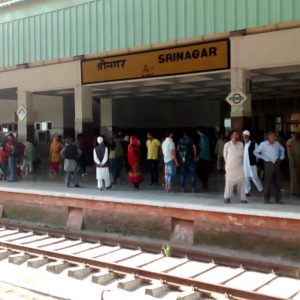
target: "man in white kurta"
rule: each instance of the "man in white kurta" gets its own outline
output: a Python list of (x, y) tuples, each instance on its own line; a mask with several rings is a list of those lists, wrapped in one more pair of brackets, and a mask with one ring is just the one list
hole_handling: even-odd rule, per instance
[(98, 146), (94, 148), (93, 155), (94, 161), (96, 165), (96, 173), (97, 185), (98, 189), (104, 190), (103, 189), (103, 180), (104, 182), (105, 188), (107, 189), (111, 188), (110, 180), (110, 176), (109, 172), (108, 163), (109, 156), (108, 155), (108, 149), (104, 144), (103, 138), (98, 136), (97, 141), (99, 145)]
[(232, 131), (231, 136), (231, 140), (224, 145), (224, 155), (226, 176), (225, 177), (225, 182), (224, 203), (230, 203), (231, 199), (230, 199), (233, 195), (234, 186), (237, 186), (237, 190), (241, 201), (241, 203), (247, 203), (246, 198), (244, 187), (244, 181), (243, 162), (244, 146), (242, 142), (238, 141), (239, 135), (237, 131)]
[(260, 193), (263, 189), (260, 179), (258, 178), (257, 171), (257, 158), (253, 155), (254, 150), (259, 146), (256, 143), (250, 140), (250, 133), (247, 129), (243, 133), (244, 147), (244, 159), (243, 164), (245, 180), (245, 190), (246, 196), (250, 196), (251, 185), (251, 181), (254, 183)]

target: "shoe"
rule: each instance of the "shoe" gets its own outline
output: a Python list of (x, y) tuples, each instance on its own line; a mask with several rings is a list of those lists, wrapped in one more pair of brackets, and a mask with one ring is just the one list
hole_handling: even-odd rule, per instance
[(270, 204), (270, 200), (266, 198), (264, 200), (264, 204)]
[(231, 202), (230, 199), (224, 199), (224, 203), (230, 204), (229, 203)]
[(275, 201), (276, 204), (284, 204), (284, 201), (280, 200), (279, 201)]
[(248, 204), (248, 201), (246, 200), (241, 200), (241, 203), (244, 204)]
[(75, 184), (74, 186), (75, 188), (79, 188), (81, 186), (79, 184)]
[(106, 187), (107, 191), (108, 190), (112, 188), (111, 184), (110, 186)]
[(250, 193), (246, 193), (246, 197), (251, 197), (251, 194)]
[(192, 188), (192, 193), (196, 193), (196, 189), (194, 188)]

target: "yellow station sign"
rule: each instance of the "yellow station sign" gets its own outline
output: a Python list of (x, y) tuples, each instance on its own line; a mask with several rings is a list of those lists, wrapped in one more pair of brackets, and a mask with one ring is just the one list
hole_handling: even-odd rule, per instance
[(103, 58), (87, 60), (81, 61), (82, 84), (87, 84), (114, 81), (174, 75), (200, 72), (227, 69), (230, 67), (229, 56), (229, 40), (223, 40), (221, 41), (195, 44), (187, 46), (129, 54)]

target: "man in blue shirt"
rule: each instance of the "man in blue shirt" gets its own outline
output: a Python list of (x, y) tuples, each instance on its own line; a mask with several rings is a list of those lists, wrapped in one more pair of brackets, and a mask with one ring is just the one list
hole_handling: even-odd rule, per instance
[(265, 179), (264, 198), (266, 204), (270, 203), (271, 188), (273, 184), (275, 188), (275, 202), (281, 204), (285, 203), (281, 199), (281, 195), (280, 172), (280, 163), (285, 157), (285, 149), (281, 146), (279, 142), (276, 141), (276, 134), (274, 131), (270, 131), (267, 136), (267, 140), (261, 143), (253, 152), (256, 157), (264, 160), (265, 170)]

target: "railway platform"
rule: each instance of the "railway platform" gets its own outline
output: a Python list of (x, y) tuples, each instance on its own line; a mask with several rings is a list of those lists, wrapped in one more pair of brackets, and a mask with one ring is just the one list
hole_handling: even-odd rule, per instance
[(288, 183), (285, 179), (282, 185), (283, 205), (274, 204), (274, 201), (267, 205), (263, 203), (263, 194), (256, 191), (254, 186), (252, 190), (251, 197), (247, 198), (249, 204), (241, 204), (236, 194), (230, 204), (223, 203), (224, 181), (224, 175), (214, 172), (210, 178), (210, 190), (204, 193), (199, 186), (193, 194), (188, 185), (185, 193), (181, 192), (179, 188), (179, 182), (175, 185), (174, 192), (168, 193), (165, 192), (162, 185), (157, 186), (148, 184), (147, 177), (141, 185), (140, 190), (134, 190), (130, 184), (124, 179), (116, 185), (113, 185), (111, 189), (102, 191), (96, 188), (95, 171), (90, 169), (88, 175), (80, 179), (80, 188), (67, 188), (64, 183), (64, 174), (61, 173), (57, 176), (53, 176), (46, 170), (30, 176), (23, 176), (22, 180), (14, 183), (4, 181), (0, 181), (0, 192), (30, 193), (40, 195), (44, 195), (62, 197), (71, 197), (75, 199), (85, 199), (107, 201), (165, 207), (201, 210), (206, 210), (220, 212), (241, 212), (253, 215), (289, 217), (300, 218), (300, 198), (289, 194), (288, 189)]
[(247, 250), (252, 249), (256, 252), (286, 256), (292, 259), (299, 259), (300, 231), (300, 199), (289, 195), (286, 182), (283, 186), (283, 198), (285, 204), (264, 204), (262, 195), (254, 191), (247, 204), (241, 204), (236, 196), (232, 199), (232, 203), (226, 205), (223, 201), (224, 175), (214, 174), (211, 178), (210, 183), (211, 191), (207, 192), (198, 191), (194, 193), (176, 191), (172, 193), (165, 193), (162, 186), (150, 186), (146, 179), (139, 191), (134, 190), (126, 181), (114, 186), (109, 190), (101, 191), (96, 188), (96, 182), (93, 170), (89, 170), (89, 175), (81, 179), (80, 188), (69, 188), (65, 186), (62, 173), (57, 177), (53, 177), (47, 172), (24, 178), (16, 183), (0, 181), (0, 212), (3, 219), (17, 220), (21, 222), (34, 222), (45, 226), (63, 228), (70, 230), (84, 230), (101, 232), (105, 234), (118, 234), (129, 236), (152, 238), (158, 239), (172, 243), (195, 245), (205, 244), (229, 247), (235, 249)]

